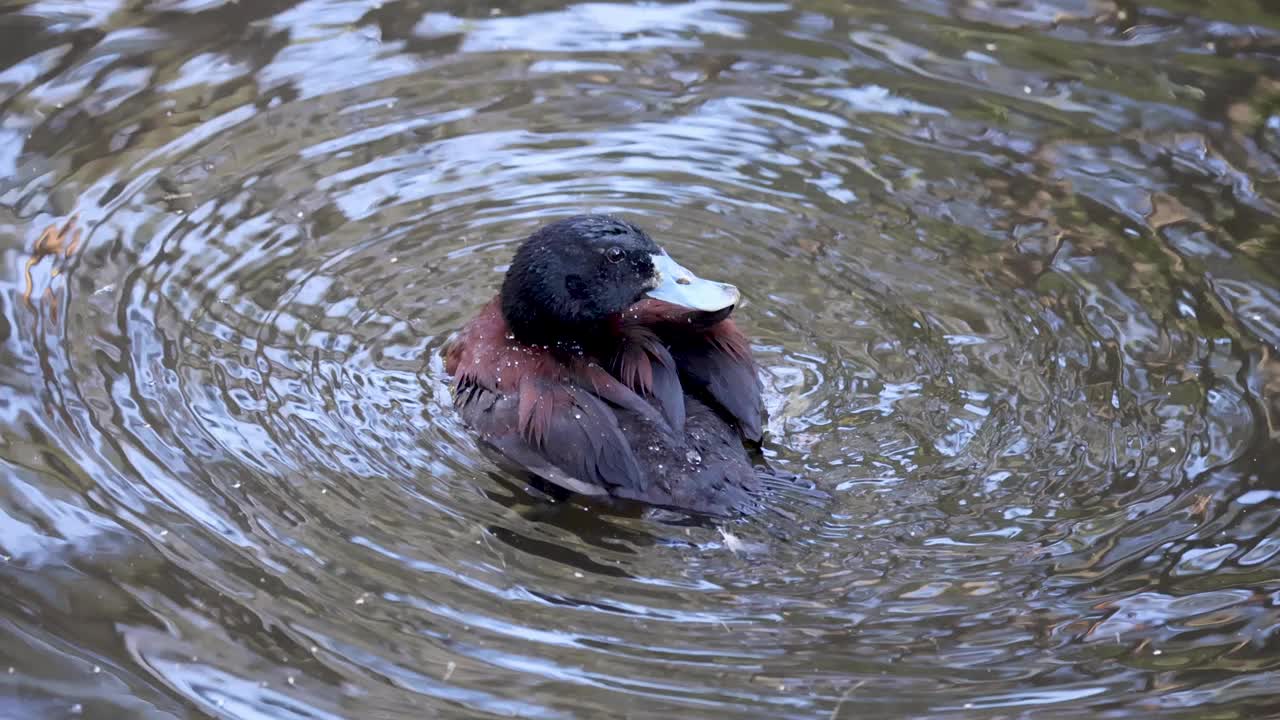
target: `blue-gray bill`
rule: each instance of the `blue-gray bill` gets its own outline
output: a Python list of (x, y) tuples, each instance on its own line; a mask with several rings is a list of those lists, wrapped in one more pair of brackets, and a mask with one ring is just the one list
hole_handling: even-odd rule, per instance
[(731, 284), (717, 282), (700, 278), (676, 262), (665, 251), (651, 255), (658, 275), (658, 284), (646, 293), (648, 297), (704, 312), (716, 312), (736, 305), (740, 298), (740, 291)]

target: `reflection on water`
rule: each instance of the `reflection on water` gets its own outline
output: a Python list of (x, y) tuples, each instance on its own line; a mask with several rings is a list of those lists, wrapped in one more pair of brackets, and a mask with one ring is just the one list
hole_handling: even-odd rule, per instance
[[(1280, 16), (1260, 3), (1111, 2), (1104, 0), (621, 3), (356, 1), (34, 0), (0, 9), (0, 573), (0, 716), (28, 718), (773, 717), (1258, 717), (1280, 681), (1280, 86)], [(830, 493), (830, 500), (717, 527), (656, 515), (603, 516), (576, 506), (547, 508), (484, 461), (452, 410), (439, 352), (444, 340), (492, 294), (516, 241), (545, 220), (579, 211), (616, 211), (645, 225), (692, 268), (713, 268), (742, 287), (770, 409), (765, 454)]]

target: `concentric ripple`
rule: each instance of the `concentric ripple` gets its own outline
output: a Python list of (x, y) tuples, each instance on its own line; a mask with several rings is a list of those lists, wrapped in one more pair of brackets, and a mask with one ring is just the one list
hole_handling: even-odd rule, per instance
[[(0, 13), (0, 248), (0, 575), (12, 589), (0, 603), (0, 698), (28, 717), (414, 718), (757, 717), (1258, 717), (1280, 680), (1280, 445), (1280, 205), (1275, 84), (1258, 69), (1274, 63), (1280, 17), (1257, 9), (1194, 17), (1179, 2), (858, 3), (758, 2), (427, 4), (402, 0), (37, 2)], [(767, 394), (766, 457), (826, 493), (816, 504), (779, 497), (764, 515), (715, 526), (664, 513), (615, 514), (546, 502), (484, 460), (452, 409), (441, 346), (494, 293), (516, 242), (546, 220), (585, 211), (618, 213), (643, 225), (691, 269), (738, 284)]]

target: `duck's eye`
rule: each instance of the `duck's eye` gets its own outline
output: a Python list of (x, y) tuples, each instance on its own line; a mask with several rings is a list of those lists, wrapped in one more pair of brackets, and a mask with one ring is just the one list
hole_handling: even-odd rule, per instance
[(619, 246), (614, 246), (607, 249), (605, 253), (606, 258), (612, 263), (619, 263), (625, 256), (625, 252)]

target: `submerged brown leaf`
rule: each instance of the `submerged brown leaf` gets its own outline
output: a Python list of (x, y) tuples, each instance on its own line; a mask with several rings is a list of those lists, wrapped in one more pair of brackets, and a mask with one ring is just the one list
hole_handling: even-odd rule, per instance
[(51, 272), (51, 278), (57, 277), (61, 271), (58, 261), (59, 257), (65, 260), (75, 252), (79, 245), (82, 235), (81, 229), (77, 226), (78, 214), (74, 212), (60, 228), (55, 224), (46, 228), (34, 243), (31, 254), (25, 266), (25, 288), (23, 299), (29, 309), (35, 309), (31, 299), (34, 288), (32, 269), (47, 257), (53, 257), (54, 267)]

